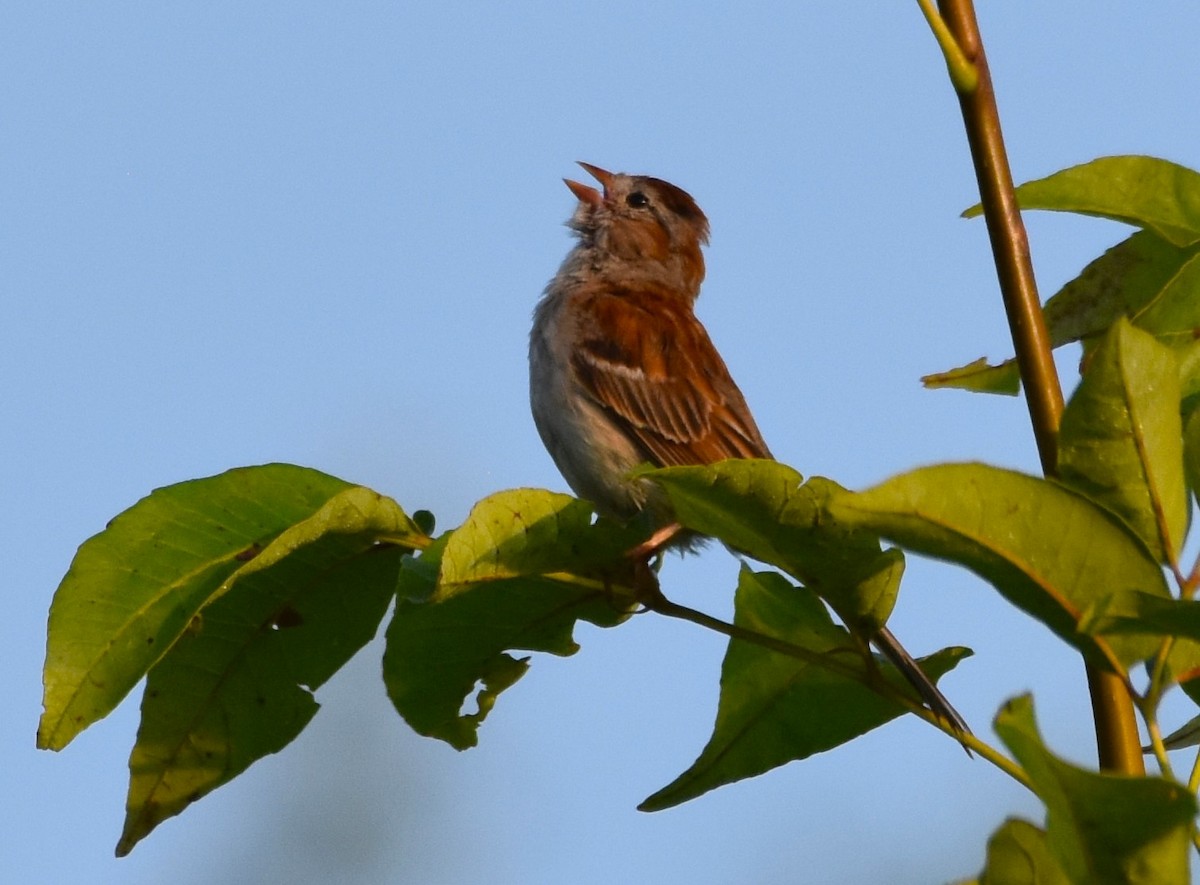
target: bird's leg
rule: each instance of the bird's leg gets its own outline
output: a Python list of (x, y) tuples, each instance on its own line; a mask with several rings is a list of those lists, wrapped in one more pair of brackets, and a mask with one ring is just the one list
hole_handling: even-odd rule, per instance
[(683, 527), (677, 522), (673, 522), (659, 528), (645, 541), (628, 551), (626, 556), (632, 559), (646, 559), (659, 552), (676, 536), (683, 531)]

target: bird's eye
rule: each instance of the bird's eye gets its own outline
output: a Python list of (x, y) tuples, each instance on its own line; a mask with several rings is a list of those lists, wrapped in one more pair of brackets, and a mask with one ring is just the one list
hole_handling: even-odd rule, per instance
[(649, 205), (649, 200), (643, 192), (639, 191), (634, 191), (627, 196), (626, 201), (627, 205), (633, 208), (642, 208)]

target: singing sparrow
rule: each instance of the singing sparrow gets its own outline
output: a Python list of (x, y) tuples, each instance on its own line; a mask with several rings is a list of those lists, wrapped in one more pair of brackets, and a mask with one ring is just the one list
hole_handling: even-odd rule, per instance
[[(686, 543), (661, 491), (648, 480), (631, 478), (628, 473), (643, 463), (666, 466), (707, 464), (726, 459), (772, 457), (737, 385), (693, 310), (706, 269), (700, 247), (708, 243), (709, 221), (688, 192), (665, 181), (647, 176), (614, 173), (580, 162), (601, 185), (603, 191), (569, 179), (565, 182), (579, 202), (568, 224), (578, 238), (535, 309), (530, 344), (530, 394), (533, 417), (542, 440), (570, 487), (603, 514), (624, 520), (649, 509), (660, 528), (651, 539), (653, 545)], [(963, 720), (885, 626), (871, 638), (916, 687), (930, 707), (965, 732)]]

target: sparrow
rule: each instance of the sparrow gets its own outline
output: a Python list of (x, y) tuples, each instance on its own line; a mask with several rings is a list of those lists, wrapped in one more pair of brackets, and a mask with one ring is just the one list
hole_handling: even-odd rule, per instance
[[(689, 546), (694, 537), (674, 522), (665, 494), (648, 479), (630, 477), (630, 472), (646, 462), (656, 466), (704, 465), (731, 458), (773, 458), (737, 384), (693, 309), (706, 271), (702, 250), (709, 240), (709, 222), (689, 192), (658, 178), (610, 172), (582, 161), (579, 165), (600, 183), (601, 189), (565, 178), (578, 203), (567, 225), (578, 238), (535, 308), (529, 350), (531, 410), (541, 439), (571, 489), (604, 515), (624, 522), (647, 510), (658, 530), (638, 550), (645, 553), (669, 546)], [(970, 732), (964, 721), (885, 626), (869, 638), (915, 686), (926, 703), (961, 732)]]

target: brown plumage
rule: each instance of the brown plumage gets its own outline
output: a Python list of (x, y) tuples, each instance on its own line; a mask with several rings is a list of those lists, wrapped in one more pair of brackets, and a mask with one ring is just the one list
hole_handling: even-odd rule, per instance
[[(530, 387), (532, 412), (542, 440), (571, 488), (602, 512), (623, 520), (649, 508), (660, 527), (643, 550), (687, 541), (660, 490), (647, 480), (629, 478), (630, 471), (645, 462), (664, 467), (706, 464), (732, 458), (772, 458), (737, 384), (692, 309), (706, 271), (701, 247), (708, 243), (709, 221), (686, 190), (649, 176), (618, 174), (580, 163), (602, 186), (602, 191), (569, 179), (566, 184), (580, 201), (568, 224), (579, 238), (536, 307), (530, 342)], [(885, 626), (871, 639), (916, 687), (930, 707), (966, 733), (966, 724)]]
[(772, 457), (741, 393), (692, 308), (706, 271), (701, 248), (708, 238), (708, 221), (688, 192), (657, 178), (610, 173), (582, 163), (604, 185), (604, 193), (575, 181), (566, 182), (580, 202), (569, 224), (579, 238), (537, 307), (531, 343), (531, 400), (536, 424), (554, 460), (574, 490), (608, 514), (625, 518), (649, 505), (668, 516), (660, 495), (648, 482), (628, 480), (625, 474), (640, 464), (681, 465), (709, 463), (730, 458)]

